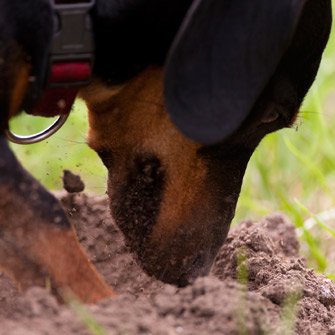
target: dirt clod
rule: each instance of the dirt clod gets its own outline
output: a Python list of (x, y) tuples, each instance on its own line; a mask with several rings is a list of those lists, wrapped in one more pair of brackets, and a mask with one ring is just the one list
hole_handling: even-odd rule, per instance
[[(57, 195), (77, 230), (78, 238), (93, 262), (109, 284), (119, 293), (118, 297), (108, 299), (95, 306), (86, 306), (88, 311), (98, 325), (104, 329), (106, 334), (128, 334), (137, 335), (144, 334), (165, 335), (180, 334), (187, 335), (200, 334), (204, 335), (267, 334), (281, 335), (286, 334), (322, 334), (330, 335), (335, 334), (335, 286), (332, 281), (306, 267), (305, 260), (299, 256), (299, 247), (294, 227), (284, 215), (279, 213), (271, 215), (256, 223), (249, 221), (244, 222), (232, 229), (225, 244), (220, 251), (210, 275), (196, 280), (190, 285), (181, 289), (160, 282), (143, 273), (126, 249), (121, 235), (114, 225), (108, 211), (107, 201), (105, 197), (88, 196), (83, 193), (72, 195), (62, 192)], [(51, 334), (87, 335), (91, 333), (76, 312), (65, 305), (60, 305), (47, 290), (40, 288), (32, 288), (20, 295), (8, 278), (0, 274), (0, 334), (32, 334), (36, 335)], [(241, 281), (241, 272), (244, 276)]]
[(70, 193), (74, 193), (81, 192), (85, 189), (85, 185), (83, 181), (81, 179), (79, 175), (74, 174), (69, 170), (63, 170), (63, 179), (62, 177), (63, 182), (63, 186), (66, 191)]

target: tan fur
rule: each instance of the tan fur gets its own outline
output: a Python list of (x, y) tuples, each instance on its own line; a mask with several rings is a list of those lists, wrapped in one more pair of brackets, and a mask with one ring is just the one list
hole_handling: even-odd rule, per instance
[[(116, 92), (96, 82), (80, 93), (89, 107), (89, 114), (90, 130), (88, 136), (88, 141), (91, 148), (98, 151), (102, 149), (120, 150), (124, 155), (121, 160), (126, 158), (127, 154), (139, 152), (153, 152), (158, 154), (164, 168), (168, 171), (166, 189), (161, 207), (161, 217), (169, 216), (170, 220), (159, 220), (153, 238), (168, 234), (174, 234), (176, 222), (181, 222), (180, 218), (189, 215), (185, 209), (185, 203), (193, 203), (197, 188), (202, 187), (203, 177), (206, 173), (206, 168), (196, 155), (196, 151), (200, 146), (182, 135), (171, 122), (164, 108), (162, 89), (162, 68), (156, 67), (150, 67), (125, 85)], [(120, 175), (125, 172), (120, 169)]]
[(30, 70), (31, 70), (31, 66), (29, 64), (20, 62), (22, 63), (20, 65), (16, 64), (15, 64), (17, 68), (15, 78), (14, 86), (12, 90), (9, 107), (9, 118), (13, 117), (14, 116), (18, 113), (28, 86)]
[(82, 302), (89, 303), (95, 303), (109, 296), (117, 295), (106, 283), (89, 260), (85, 252), (79, 243), (77, 239), (73, 228), (65, 230), (51, 227), (45, 224), (38, 232), (36, 237), (38, 242), (33, 245), (30, 252), (36, 256), (38, 263), (43, 264), (51, 278), (55, 288), (60, 289), (69, 288)]
[[(215, 202), (208, 186), (208, 175), (207, 166), (198, 151), (201, 146), (183, 135), (171, 122), (164, 106), (162, 81), (163, 71), (161, 67), (149, 67), (116, 91), (96, 81), (82, 91), (81, 96), (86, 101), (89, 111), (89, 118), (90, 128), (88, 136), (88, 142), (91, 148), (97, 151), (108, 151), (113, 153), (113, 166), (109, 172), (109, 180), (108, 193), (112, 203), (120, 196), (114, 188), (114, 183), (126, 185), (129, 172), (128, 168), (137, 157), (145, 157), (146, 153), (152, 154), (159, 159), (164, 175), (164, 188), (158, 214), (150, 235), (146, 239), (145, 245), (141, 244), (138, 254), (142, 254), (141, 263), (148, 272), (162, 279), (164, 275), (170, 278), (178, 278), (177, 270), (183, 271), (183, 264), (189, 264), (204, 250), (212, 245), (213, 231), (209, 228), (213, 224), (210, 215), (213, 211), (211, 206), (215, 206)], [(175, 271), (171, 269), (168, 275), (164, 269), (167, 264), (174, 264)], [(135, 218), (129, 216), (129, 223)]]
[[(82, 301), (88, 303), (95, 303), (102, 299), (115, 294), (113, 290), (107, 285), (89, 260), (77, 239), (73, 227), (60, 226), (56, 223), (46, 222), (25, 203), (24, 199), (19, 198), (16, 203), (11, 200), (13, 196), (17, 196), (11, 189), (2, 187), (0, 191), (4, 195), (0, 201), (0, 218), (11, 218), (10, 222), (6, 221), (1, 222), (2, 236), (0, 240), (0, 262), (2, 269), (12, 277), (23, 290), (35, 285), (44, 286), (50, 277), (52, 289), (60, 295), (64, 289), (69, 289)], [(21, 213), (25, 213), (24, 218)]]

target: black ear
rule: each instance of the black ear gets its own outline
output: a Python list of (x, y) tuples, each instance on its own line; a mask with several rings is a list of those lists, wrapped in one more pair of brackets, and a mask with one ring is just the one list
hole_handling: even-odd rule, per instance
[(305, 0), (194, 0), (192, 5), (171, 47), (165, 66), (164, 89), (165, 103), (171, 119), (184, 134), (194, 140), (204, 144), (210, 144), (221, 141), (235, 131), (245, 119), (276, 69), (292, 38)]

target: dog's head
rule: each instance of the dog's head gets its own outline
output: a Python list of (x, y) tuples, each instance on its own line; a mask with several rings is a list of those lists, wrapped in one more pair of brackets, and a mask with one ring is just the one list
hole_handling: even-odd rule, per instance
[[(125, 236), (127, 242), (145, 270), (163, 281), (184, 285), (194, 277), (208, 273), (214, 259), (228, 232), (234, 213), (247, 163), (257, 145), (266, 134), (291, 125), (294, 121), (300, 105), (316, 74), (322, 52), (328, 37), (330, 22), (330, 3), (314, 1), (288, 1), (275, 3), (259, 0), (263, 6), (257, 7), (262, 13), (257, 17), (253, 3), (241, 0), (246, 7), (241, 17), (237, 15), (242, 7), (238, 0), (228, 7), (226, 2), (215, 1), (216, 7), (206, 6), (210, 1), (199, 1), (190, 12), (171, 50), (165, 69), (165, 77), (161, 67), (150, 67), (119, 88), (110, 88), (98, 81), (82, 91), (82, 97), (86, 100), (89, 110), (90, 131), (88, 137), (89, 144), (100, 156), (108, 171), (108, 190), (112, 215)], [(218, 43), (216, 35), (230, 41), (245, 53), (247, 44), (252, 54), (238, 56), (238, 50), (231, 51), (229, 44), (215, 49), (212, 43)], [(226, 24), (213, 26), (219, 12), (239, 33), (218, 32), (221, 26), (226, 30)], [(278, 9), (283, 11), (290, 9), (292, 15), (276, 21), (277, 26), (267, 34), (264, 25), (273, 23), (274, 18), (281, 13)], [(211, 36), (212, 57), (204, 47), (198, 53), (195, 45), (206, 42), (197, 40), (197, 35), (203, 38)], [(253, 33), (247, 34), (253, 24), (257, 26)], [(229, 36), (242, 37), (236, 41)], [(236, 98), (244, 100), (236, 104)], [(232, 62), (222, 66), (221, 62)], [(238, 91), (232, 92), (230, 85)], [(245, 23), (240, 21), (244, 14)], [(220, 77), (220, 70), (226, 77)], [(262, 30), (263, 36), (256, 35)], [(252, 75), (258, 75), (254, 81)], [(315, 11), (320, 15), (315, 18)]]
[[(122, 87), (116, 89), (108, 87), (98, 81), (81, 92), (88, 104), (90, 129), (88, 136), (88, 143), (99, 155), (108, 170), (108, 193), (110, 200), (111, 214), (122, 231), (130, 248), (134, 252), (143, 268), (149, 273), (164, 281), (184, 285), (191, 279), (200, 275), (207, 274), (218, 250), (224, 242), (233, 218), (246, 166), (254, 150), (262, 138), (268, 133), (292, 124), (297, 111), (297, 104), (290, 110), (274, 100), (273, 93), (290, 92), (291, 87), (283, 82), (269, 90), (258, 102), (253, 110), (237, 131), (218, 144), (212, 145), (201, 145), (184, 136), (171, 122), (163, 103), (162, 68), (150, 67)], [(296, 104), (296, 98), (289, 103)]]
[(82, 93), (88, 102), (90, 127), (88, 138), (89, 145), (98, 153), (108, 170), (108, 190), (112, 215), (125, 236), (126, 240), (145, 270), (162, 280), (183, 285), (192, 277), (207, 273), (216, 254), (227, 234), (234, 212), (247, 162), (254, 148), (244, 144), (247, 140), (242, 133), (237, 133), (219, 146), (203, 146), (185, 137), (171, 122), (164, 106), (162, 84), (162, 68), (150, 67), (116, 92), (99, 83), (93, 84)]

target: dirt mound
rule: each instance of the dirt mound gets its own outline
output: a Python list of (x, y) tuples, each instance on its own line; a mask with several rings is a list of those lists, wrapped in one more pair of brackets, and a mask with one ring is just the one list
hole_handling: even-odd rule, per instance
[(84, 194), (71, 194), (59, 193), (58, 195), (76, 228), (79, 240), (87, 251), (89, 256), (105, 279), (120, 295), (115, 298), (108, 299), (95, 306), (70, 308), (60, 304), (43, 288), (32, 288), (22, 295), (18, 294), (16, 288), (4, 275), (0, 275), (0, 334), (35, 334), (116, 334), (120, 335), (131, 334), (184, 334), (188, 335), (199, 334), (320, 334), (335, 335), (335, 286), (330, 280), (310, 269), (306, 269), (304, 260), (298, 254), (299, 247), (293, 225), (281, 214), (274, 214), (257, 223), (247, 222), (242, 223), (232, 230), (216, 261), (210, 276), (198, 279), (191, 285), (182, 289), (167, 285), (144, 274), (133, 260), (124, 245), (123, 239), (110, 218), (105, 197), (88, 196)]

